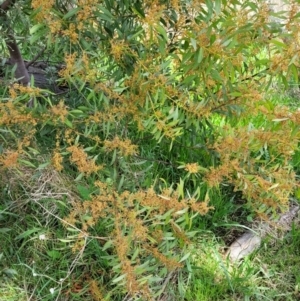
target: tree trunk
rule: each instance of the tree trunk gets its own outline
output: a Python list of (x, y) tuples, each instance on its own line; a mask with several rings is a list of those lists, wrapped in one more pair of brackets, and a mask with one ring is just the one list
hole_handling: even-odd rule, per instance
[(30, 77), (27, 70), (23, 59), (15, 39), (11, 34), (8, 34), (8, 39), (6, 42), (10, 55), (10, 61), (12, 65), (16, 65), (15, 76), (19, 82), (25, 86), (29, 84), (30, 82)]
[[(22, 61), (22, 68), (26, 68), (22, 70), (23, 74), (27, 74), (26, 79), (24, 78), (18, 81), (22, 84), (26, 85), (31, 82), (32, 76), (33, 78), (34, 86), (42, 89), (46, 89), (56, 94), (65, 93), (66, 89), (58, 84), (54, 81), (59, 78), (58, 72), (63, 66), (57, 66), (53, 67), (44, 62), (35, 62), (33, 63), (25, 61)], [(6, 67), (11, 67), (15, 65), (16, 61), (10, 58), (6, 62)], [(56, 72), (53, 74), (47, 74), (47, 68), (55, 68)], [(15, 72), (15, 78), (19, 79), (21, 77), (19, 73)], [(4, 70), (0, 70), (0, 74), (5, 74)], [(27, 64), (30, 66), (26, 69)], [(20, 67), (19, 70), (20, 72)]]

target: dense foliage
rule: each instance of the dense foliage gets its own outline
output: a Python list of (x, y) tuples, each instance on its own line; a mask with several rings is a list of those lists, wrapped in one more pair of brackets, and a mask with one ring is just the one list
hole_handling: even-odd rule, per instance
[[(0, 12), (2, 47), (7, 55), (2, 64), (2, 101), (0, 105), (1, 145), (0, 172), (3, 178), (18, 180), (1, 183), (3, 189), (22, 191), (48, 216), (54, 216), (66, 228), (51, 234), (54, 258), (60, 259), (59, 248), (72, 248), (74, 266), (63, 276), (44, 285), (39, 294), (55, 286), (55, 294), (65, 293), (67, 299), (67, 283), (72, 281), (72, 272), (82, 266), (83, 278), (74, 282), (87, 285), (95, 300), (123, 300), (127, 297), (144, 300), (156, 298), (163, 295), (171, 275), (183, 269), (190, 271), (189, 258), (193, 240), (199, 235), (192, 223), (213, 209), (213, 195), (228, 191), (240, 192), (247, 208), (263, 219), (288, 205), (288, 198), (297, 188), (296, 176), (291, 163), (299, 142), (300, 111), (272, 104), (266, 93), (277, 83), (283, 90), (291, 81), (298, 82), (300, 39), (299, 23), (300, 13), (298, 1), (290, 1), (286, 12), (273, 12), (265, 1), (210, 0), (202, 1), (147, 1), (79, 0), (59, 1), (45, 0), (19, 1), (7, 0), (2, 3)], [(24, 68), (39, 60), (45, 63), (44, 73), (48, 81), (48, 89), (38, 87)], [(97, 265), (92, 274), (83, 267)], [(41, 229), (48, 223), (46, 219), (39, 221)], [(50, 88), (54, 83), (60, 88), (59, 92)], [(50, 183), (59, 178), (61, 182), (58, 186)], [(6, 62), (13, 62), (11, 69)], [(63, 239), (69, 231), (71, 236)], [(11, 198), (18, 198), (18, 192)], [(21, 237), (30, 236), (34, 231)], [(13, 81), (13, 73), (18, 80)]]

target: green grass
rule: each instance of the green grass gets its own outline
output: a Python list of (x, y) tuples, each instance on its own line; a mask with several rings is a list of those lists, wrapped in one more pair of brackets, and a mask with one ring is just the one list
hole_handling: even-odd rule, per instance
[(28, 300), (28, 297), (26, 293), (26, 288), (20, 287), (14, 282), (10, 280), (3, 280), (5, 281), (1, 281), (0, 288), (0, 296), (1, 300), (10, 301), (23, 301)]
[(187, 301), (198, 300), (225, 300), (273, 300), (282, 301), (286, 300), (293, 301), (299, 300), (300, 294), (300, 271), (299, 267), (300, 263), (300, 217), (294, 223), (293, 229), (281, 239), (275, 240), (270, 238), (265, 239), (261, 247), (253, 254), (241, 262), (236, 264), (231, 263), (222, 257), (224, 253), (224, 244), (212, 234), (205, 237), (205, 240), (200, 241), (197, 245), (193, 258), (194, 272), (192, 279), (187, 289), (186, 298)]
[[(76, 195), (77, 187), (56, 174), (51, 183), (47, 188), (48, 194), (51, 190), (52, 197), (29, 203), (24, 193), (17, 203), (7, 191), (3, 193), (3, 197), (6, 201), (1, 213), (1, 229), (0, 233), (1, 249), (0, 271), (3, 280), (0, 286), (0, 300), (31, 300), (30, 295), (34, 296), (34, 300), (53, 300), (60, 295), (59, 300), (70, 300), (75, 301), (84, 300), (91, 301), (95, 300), (89, 292), (88, 277), (105, 277), (103, 272), (107, 269), (105, 254), (99, 246), (99, 242), (92, 240), (87, 244), (84, 256), (70, 250), (70, 246), (74, 241), (75, 231), (71, 232), (62, 226), (57, 218), (65, 212), (66, 208), (55, 196), (57, 185), (65, 183), (70, 194)], [(190, 250), (192, 254), (190, 264), (191, 274), (183, 272), (174, 278), (166, 291), (167, 300), (176, 300), (181, 301), (182, 297), (177, 298), (178, 281), (181, 281), (181, 287), (185, 292), (185, 301), (200, 300), (236, 300), (287, 300), (294, 301), (299, 300), (300, 272), (300, 217), (296, 220), (292, 229), (281, 239), (266, 238), (259, 250), (238, 264), (231, 264), (224, 256), (229, 241), (240, 234), (242, 228), (238, 224), (244, 224), (247, 213), (242, 210), (237, 200), (216, 192), (211, 200), (216, 209), (203, 217), (196, 217), (194, 227), (200, 233), (193, 243)], [(107, 300), (123, 300), (121, 296), (117, 299), (115, 294), (114, 299), (107, 297)], [(23, 189), (26, 185), (23, 177)]]

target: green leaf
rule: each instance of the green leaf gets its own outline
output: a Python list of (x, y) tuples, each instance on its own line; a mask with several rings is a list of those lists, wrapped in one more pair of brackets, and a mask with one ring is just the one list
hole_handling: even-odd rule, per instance
[(168, 41), (167, 33), (164, 27), (160, 25), (158, 25), (155, 27), (159, 34), (161, 34), (165, 41)]
[(29, 161), (22, 159), (18, 159), (18, 161), (26, 166), (27, 166), (31, 167), (36, 168), (36, 166), (34, 164)]
[(117, 151), (118, 150), (114, 149), (112, 158), (111, 163), (112, 166), (115, 162), (117, 157)]
[(140, 248), (137, 247), (131, 259), (132, 261), (136, 259), (140, 252)]
[(126, 274), (124, 274), (112, 280), (112, 283), (116, 283), (121, 281), (122, 280), (126, 277)]
[(75, 239), (76, 238), (72, 239), (57, 239), (60, 241), (65, 243), (69, 243), (74, 241)]
[(45, 25), (40, 23), (38, 24), (37, 24), (30, 28), (30, 35), (32, 35), (38, 31), (40, 29), (45, 27)]
[(83, 111), (78, 109), (75, 109), (68, 112), (71, 114), (78, 115), (83, 114)]
[(222, 0), (214, 0), (215, 2), (215, 11), (218, 16), (221, 12)]
[(184, 198), (184, 180), (180, 179), (180, 182), (177, 186), (177, 191), (180, 197), (183, 198)]
[(46, 163), (41, 164), (36, 168), (40, 170), (41, 169), (43, 169), (50, 165), (50, 162), (46, 162)]
[(191, 253), (188, 253), (184, 255), (179, 262), (180, 263), (184, 261), (190, 257)]
[(108, 249), (113, 245), (113, 241), (112, 240), (108, 240), (104, 245), (102, 249), (104, 251)]
[(123, 173), (119, 182), (117, 190), (120, 191), (124, 183), (125, 177), (125, 176)]
[(191, 44), (195, 51), (196, 51), (197, 47), (197, 41), (195, 39), (191, 38)]
[(19, 235), (15, 237), (15, 240), (18, 240), (23, 239), (28, 237), (32, 234), (37, 232), (41, 230), (41, 228), (35, 228), (28, 230)]
[(12, 277), (18, 275), (17, 271), (15, 269), (7, 268), (9, 269), (4, 269), (3, 271), (7, 276)]
[(95, 11), (95, 14), (101, 18), (101, 19), (110, 23), (113, 23), (115, 19), (113, 15), (104, 7), (103, 6), (99, 6), (98, 5), (99, 9)]
[(66, 119), (65, 118), (64, 122), (68, 127), (73, 128), (72, 122), (70, 120)]
[(139, 17), (144, 18), (145, 18), (145, 14), (140, 3), (141, 2), (136, 2), (138, 3), (135, 3), (132, 7), (133, 12), (137, 14)]
[(203, 58), (203, 48), (199, 48), (199, 50), (197, 52), (197, 62), (198, 64), (201, 63), (201, 62)]
[(212, 77), (214, 80), (222, 82), (222, 77), (221, 77), (219, 72), (217, 70), (213, 69), (212, 68), (211, 73)]
[(283, 41), (272, 39), (273, 40), (269, 41), (280, 48), (286, 48), (287, 46)]
[(78, 7), (74, 8), (68, 11), (68, 13), (64, 15), (63, 20), (66, 20), (70, 18), (74, 15), (78, 13), (82, 8), (81, 7)]
[(47, 251), (48, 256), (52, 258), (53, 259), (60, 259), (62, 256), (61, 252), (60, 252), (56, 250), (51, 250)]
[(91, 199), (90, 194), (91, 193), (89, 189), (84, 186), (80, 185), (76, 186), (76, 187), (80, 195), (83, 199), (84, 200), (89, 200)]

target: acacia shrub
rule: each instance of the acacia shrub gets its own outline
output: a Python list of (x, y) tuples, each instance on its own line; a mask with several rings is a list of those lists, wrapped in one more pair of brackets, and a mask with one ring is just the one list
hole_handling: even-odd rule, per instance
[[(86, 181), (93, 188), (74, 203), (63, 223), (79, 232), (73, 247), (74, 252), (83, 252), (88, 249), (87, 239), (103, 238), (101, 248), (109, 262), (105, 275), (112, 280), (109, 286), (95, 278), (91, 287), (95, 293), (98, 287), (103, 297), (119, 293), (149, 299), (160, 295), (166, 275), (188, 264), (188, 246), (195, 235), (192, 227), (195, 214), (207, 214), (211, 193), (222, 184), (232, 185), (236, 191), (241, 191), (249, 206), (262, 218), (267, 218), (269, 213), (287, 207), (289, 196), (297, 186), (291, 160), (299, 140), (299, 113), (282, 106), (273, 106), (266, 93), (274, 80), (286, 83), (292, 77), (297, 78), (299, 43), (299, 3), (290, 0), (290, 11), (280, 16), (284, 22), (274, 29), (269, 18), (271, 13), (266, 3), (259, 1), (106, 1), (91, 1), (74, 1), (66, 5), (49, 1), (33, 1), (29, 7), (27, 1), (18, 7), (22, 10), (30, 9), (31, 13), (28, 17), (31, 25), (31, 43), (40, 39), (55, 54), (64, 54), (65, 67), (59, 74), (76, 94), (78, 101), (73, 102), (70, 96), (55, 101), (40, 89), (13, 84), (0, 107), (3, 147), (0, 161), (2, 171), (27, 163), (33, 168), (41, 168), (36, 151), (50, 157), (47, 164), (61, 173), (67, 173), (76, 181)], [(42, 97), (42, 101), (31, 110), (24, 106), (28, 98)], [(47, 127), (48, 151), (41, 147), (42, 132)], [(153, 159), (155, 163), (155, 174), (149, 177), (153, 170)], [(257, 124), (250, 122), (255, 119), (263, 120)], [(29, 45), (24, 41), (24, 49)]]

